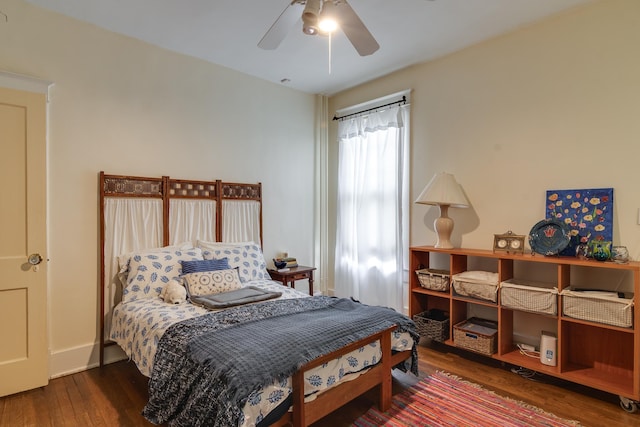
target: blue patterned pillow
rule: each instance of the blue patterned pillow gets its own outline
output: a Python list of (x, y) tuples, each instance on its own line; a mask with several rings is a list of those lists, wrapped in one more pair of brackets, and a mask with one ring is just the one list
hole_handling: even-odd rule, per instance
[[(226, 257), (231, 268), (238, 268), (239, 276), (242, 284), (254, 280), (271, 279), (266, 268), (266, 263), (260, 246), (252, 242), (235, 244), (231, 243), (225, 243), (219, 247), (213, 246), (207, 247), (203, 247), (203, 255), (204, 259), (218, 259)], [(199, 247), (202, 242), (198, 242)]]
[(195, 261), (181, 261), (182, 267), (182, 274), (185, 275), (191, 273), (211, 271), (231, 269), (227, 258), (222, 258), (220, 259), (206, 259)]
[(129, 262), (129, 270), (123, 294), (122, 302), (128, 302), (143, 298), (154, 298), (159, 296), (165, 284), (173, 279), (181, 281), (182, 268), (181, 261), (189, 261), (202, 260), (202, 250), (197, 248), (186, 250), (169, 250), (161, 252), (145, 252), (133, 254)]

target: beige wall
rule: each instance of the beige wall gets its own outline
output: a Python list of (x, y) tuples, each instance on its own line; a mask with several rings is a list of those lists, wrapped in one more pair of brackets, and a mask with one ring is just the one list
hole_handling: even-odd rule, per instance
[[(329, 112), (405, 89), (412, 89), (411, 170), (411, 196), (415, 199), (434, 173), (444, 171), (454, 174), (465, 190), (471, 203), (471, 209), (452, 209), (448, 212), (455, 222), (453, 241), (459, 247), (492, 249), (493, 234), (511, 230), (519, 234), (528, 234), (532, 226), (544, 216), (545, 191), (550, 189), (614, 187), (614, 245), (627, 245), (634, 259), (640, 259), (640, 226), (638, 222), (640, 171), (640, 58), (640, 2), (636, 0), (608, 0), (583, 7), (437, 60), (408, 68), (331, 97)], [(433, 221), (438, 214), (438, 208), (411, 204), (411, 245), (434, 244)], [(330, 132), (332, 168), (337, 165), (336, 128), (334, 123)], [(335, 182), (331, 182), (331, 200), (335, 204)]]
[(98, 172), (146, 176), (168, 175), (176, 178), (249, 182), (262, 182), (264, 195), (264, 252), (268, 259), (285, 249), (304, 263), (312, 263), (314, 167), (314, 97), (188, 57), (179, 55), (76, 21), (17, 0), (2, 2), (2, 12), (8, 15), (8, 22), (0, 22), (0, 70), (38, 77), (54, 83), (50, 92), (49, 115), (49, 301), (51, 372), (55, 375), (84, 368), (97, 360), (94, 344), (98, 339)]

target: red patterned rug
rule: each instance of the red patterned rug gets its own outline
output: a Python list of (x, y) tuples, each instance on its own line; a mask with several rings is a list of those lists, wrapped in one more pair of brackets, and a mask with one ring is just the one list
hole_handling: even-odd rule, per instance
[(522, 402), (500, 396), (477, 385), (443, 372), (437, 372), (401, 393), (393, 397), (392, 408), (383, 414), (375, 406), (353, 424), (358, 427), (376, 427), (380, 426), (391, 427), (441, 427), (465, 426), (484, 427), (550, 427), (581, 426), (577, 421), (566, 420)]

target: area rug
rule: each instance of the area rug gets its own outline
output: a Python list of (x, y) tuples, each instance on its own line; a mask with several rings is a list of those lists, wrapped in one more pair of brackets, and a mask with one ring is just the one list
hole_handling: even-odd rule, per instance
[(452, 426), (495, 427), (550, 427), (581, 426), (577, 421), (566, 420), (522, 402), (500, 396), (477, 385), (443, 372), (438, 372), (424, 379), (403, 392), (393, 397), (392, 406), (389, 411), (382, 413), (375, 406), (356, 421), (353, 426), (362, 427), (428, 427)]

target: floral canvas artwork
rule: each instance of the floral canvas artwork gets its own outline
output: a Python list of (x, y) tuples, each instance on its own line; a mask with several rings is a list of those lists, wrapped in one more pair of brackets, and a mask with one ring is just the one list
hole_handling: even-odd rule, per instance
[(568, 226), (571, 231), (572, 241), (568, 248), (560, 254), (572, 255), (571, 250), (575, 251), (575, 245), (595, 240), (602, 241), (612, 241), (613, 237), (613, 188), (602, 188), (600, 189), (565, 190), (548, 190), (546, 194), (546, 218), (554, 218), (561, 221)]

